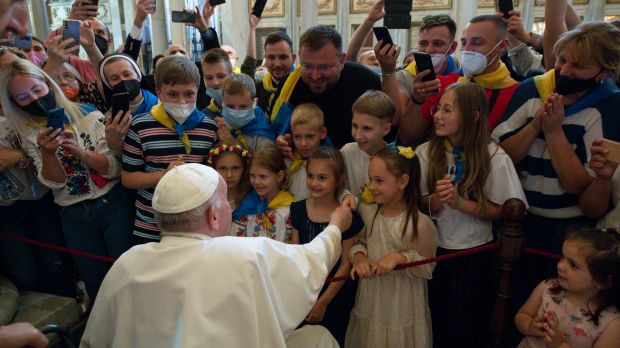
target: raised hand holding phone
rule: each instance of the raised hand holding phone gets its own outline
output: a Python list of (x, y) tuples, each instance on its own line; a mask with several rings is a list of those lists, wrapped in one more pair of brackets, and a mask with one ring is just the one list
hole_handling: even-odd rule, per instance
[(171, 18), (172, 22), (179, 23), (194, 23), (196, 20), (196, 13), (194, 12), (182, 11), (172, 11), (171, 14)]
[(252, 15), (253, 15), (259, 18), (261, 17), (264, 9), (267, 2), (267, 0), (256, 0), (253, 7), (252, 11)]
[(381, 48), (382, 48), (387, 45), (393, 45), (393, 41), (387, 27), (373, 27), (373, 31), (377, 41), (382, 41), (382, 43)]
[(80, 45), (80, 20), (74, 20), (68, 19), (63, 21), (62, 33), (63, 35), (63, 40), (73, 39), (73, 43), (72, 43), (65, 47), (65, 49), (69, 49)]
[(416, 68), (417, 72), (422, 72), (430, 69), (430, 73), (422, 77), (421, 80), (424, 82), (432, 81), (436, 79), (436, 76), (430, 54), (421, 52), (414, 52), (414, 59), (416, 63)]

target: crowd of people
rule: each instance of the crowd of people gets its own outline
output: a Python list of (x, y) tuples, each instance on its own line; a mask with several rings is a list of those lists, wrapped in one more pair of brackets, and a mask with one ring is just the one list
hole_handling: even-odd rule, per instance
[[(192, 9), (204, 52), (199, 62), (192, 61), (183, 46), (172, 45), (154, 60), (150, 75), (138, 64), (144, 22), (156, 10), (152, 0), (138, 0), (134, 24), (120, 50), (114, 51), (109, 28), (97, 19), (98, 7), (85, 0), (75, 0), (69, 18), (80, 21), (80, 41), (64, 40), (60, 28), (25, 50), (0, 46), (0, 231), (119, 260), (114, 265), (0, 238), (0, 270), (20, 288), (73, 297), (83, 287), (93, 308), (81, 343), (82, 347), (169, 346), (284, 347), (478, 347), (486, 345), (496, 280), (493, 254), (483, 253), (397, 271), (396, 266), (495, 242), (502, 208), (507, 199), (518, 198), (528, 207), (523, 223), (524, 245), (563, 256), (559, 262), (524, 255), (514, 280), (515, 347), (617, 347), (620, 339), (620, 179), (609, 140), (620, 141), (620, 88), (620, 23), (582, 22), (566, 0), (545, 1), (545, 35), (526, 33), (519, 11), (472, 17), (462, 29), (446, 14), (424, 16), (417, 46), (399, 63), (400, 46), (379, 41), (372, 51), (359, 52), (374, 25), (385, 16), (385, 0), (377, 0), (346, 46), (338, 32), (325, 24), (310, 27), (300, 37), (298, 54), (286, 33), (277, 30), (266, 37), (263, 57), (257, 57), (255, 32), (261, 18), (251, 15), (247, 55), (239, 68), (234, 47), (222, 46), (214, 28), (209, 27), (214, 9), (207, 0), (203, 8)], [(29, 31), (23, 20), (26, 1), (0, 0), (1, 45)], [(436, 79), (427, 79), (431, 70), (417, 71), (414, 51), (430, 54)], [(326, 277), (349, 275), (353, 280), (324, 284)], [(9, 326), (0, 328), (0, 343), (14, 332)], [(49, 124), (59, 110), (63, 120), (56, 129)], [(127, 110), (119, 106), (120, 97), (129, 98)], [(35, 332), (24, 323), (13, 329)], [(75, 55), (84, 48), (87, 60)]]

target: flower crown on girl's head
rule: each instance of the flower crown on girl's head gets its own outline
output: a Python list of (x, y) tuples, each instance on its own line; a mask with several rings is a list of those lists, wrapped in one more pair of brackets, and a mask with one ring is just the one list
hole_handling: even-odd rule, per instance
[(247, 161), (252, 157), (250, 152), (239, 145), (234, 145), (222, 144), (220, 147), (213, 148), (209, 151), (208, 160), (208, 164), (213, 164), (215, 158), (224, 153), (227, 152), (235, 153), (239, 155)]

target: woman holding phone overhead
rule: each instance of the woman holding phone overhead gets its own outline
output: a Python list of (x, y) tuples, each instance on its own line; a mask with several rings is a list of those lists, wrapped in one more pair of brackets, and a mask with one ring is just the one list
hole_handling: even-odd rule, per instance
[[(40, 182), (52, 190), (55, 203), (60, 206), (61, 224), (65, 240), (69, 248), (109, 257), (116, 258), (133, 245), (132, 229), (133, 223), (133, 194), (119, 184), (120, 165), (109, 149), (104, 134), (103, 115), (90, 106), (69, 101), (55, 82), (44, 72), (31, 62), (19, 59), (2, 67), (0, 78), (0, 100), (5, 114), (14, 124), (24, 150), (33, 160)], [(85, 283), (88, 294), (93, 301), (109, 265), (100, 261), (77, 257), (75, 261)], [(60, 115), (61, 123), (49, 128), (50, 115)]]

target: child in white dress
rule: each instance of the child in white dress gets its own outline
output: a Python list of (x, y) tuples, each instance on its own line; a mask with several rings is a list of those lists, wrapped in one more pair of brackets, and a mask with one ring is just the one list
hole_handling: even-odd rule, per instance
[[(525, 196), (512, 161), (505, 152), (490, 139), (487, 129), (488, 99), (484, 88), (472, 83), (457, 83), (447, 88), (434, 110), (435, 133), (430, 141), (419, 146), (417, 150), (421, 166), (421, 189), (423, 197), (423, 209), (436, 220), (439, 241), (438, 256), (459, 250), (477, 247), (492, 241), (492, 221), (500, 217), (502, 206), (507, 199), (516, 198), (526, 202)], [(493, 253), (484, 252), (438, 263), (432, 280), (429, 284), (429, 297), (433, 321), (434, 344), (438, 347), (483, 347), (493, 296), (492, 290)]]
[(346, 336), (345, 347), (359, 348), (368, 347), (376, 348), (387, 347), (432, 347), (431, 321), (427, 298), (427, 279), (431, 278), (434, 265), (429, 264), (398, 271), (393, 271), (397, 265), (435, 256), (437, 241), (436, 229), (429, 217), (418, 211), (420, 198), (419, 185), (420, 171), (419, 162), (411, 148), (389, 147), (380, 151), (371, 158), (368, 169), (369, 181), (368, 187), (374, 198), (375, 204), (361, 203), (358, 209), (365, 225), (350, 253), (353, 265), (351, 275), (361, 277)]

